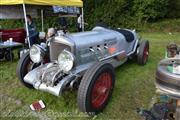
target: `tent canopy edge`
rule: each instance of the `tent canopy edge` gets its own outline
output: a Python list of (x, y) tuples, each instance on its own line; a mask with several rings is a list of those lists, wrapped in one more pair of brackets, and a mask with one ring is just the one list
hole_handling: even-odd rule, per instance
[(56, 5), (57, 6), (70, 6), (83, 7), (83, 2), (80, 0), (50, 0), (52, 1), (46, 0), (7, 0), (9, 1), (5, 0), (2, 0), (0, 3), (0, 5), (13, 5), (24, 4), (39, 5), (46, 5), (51, 6), (49, 5), (54, 6)]

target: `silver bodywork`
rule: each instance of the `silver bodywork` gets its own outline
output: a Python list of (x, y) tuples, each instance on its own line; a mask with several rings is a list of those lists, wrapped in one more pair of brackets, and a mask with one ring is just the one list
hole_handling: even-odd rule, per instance
[[(89, 68), (96, 62), (105, 60), (110, 63), (115, 67), (117, 67), (127, 61), (128, 57), (134, 53), (135, 53), (138, 46), (138, 36), (135, 31), (127, 30), (133, 34), (134, 38), (131, 42), (127, 42), (126, 37), (118, 31), (105, 28), (101, 27), (96, 27), (91, 31), (72, 34), (62, 34), (57, 36), (52, 40), (51, 41), (49, 47), (50, 54), (50, 58), (51, 62), (46, 64), (43, 64), (39, 67), (31, 71), (24, 77), (24, 81), (34, 86), (34, 88), (44, 91), (48, 92), (57, 96), (61, 95), (62, 91), (66, 88), (71, 86), (72, 87), (74, 83), (81, 79), (85, 71)], [(66, 73), (62, 73), (62, 71), (59, 71), (57, 61), (58, 55), (65, 49), (69, 51), (74, 54), (75, 58), (74, 66), (72, 70), (70, 72)], [(47, 82), (43, 82), (42, 78), (48, 78)], [(48, 80), (54, 84), (51, 85), (47, 84)], [(111, 53), (110, 49), (112, 49)], [(48, 76), (46, 77), (43, 76)]]

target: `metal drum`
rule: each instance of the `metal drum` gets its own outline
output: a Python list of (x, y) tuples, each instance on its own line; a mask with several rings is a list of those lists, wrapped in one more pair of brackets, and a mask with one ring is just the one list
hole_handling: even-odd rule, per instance
[(156, 86), (159, 90), (165, 94), (166, 94), (174, 98), (179, 99), (180, 99), (180, 59), (176, 58), (168, 58), (166, 59), (165, 59), (161, 61), (160, 62), (157, 69), (156, 74), (156, 83), (155, 81)]

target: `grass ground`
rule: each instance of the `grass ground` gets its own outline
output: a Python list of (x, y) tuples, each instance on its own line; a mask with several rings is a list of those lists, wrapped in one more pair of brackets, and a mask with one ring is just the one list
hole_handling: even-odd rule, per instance
[[(166, 45), (170, 42), (176, 42), (180, 44), (180, 33), (174, 33), (171, 34), (167, 33), (141, 33), (142, 36), (150, 41), (150, 56), (149, 61), (147, 65), (142, 67), (142, 66), (137, 65), (135, 60), (130, 61), (122, 66), (116, 69), (116, 82), (114, 91), (110, 102), (106, 108), (102, 113), (98, 115), (93, 118), (88, 117), (83, 114), (79, 113), (76, 101), (77, 91), (72, 90), (64, 93), (64, 95), (60, 97), (57, 97), (50, 94), (39, 91), (34, 90), (30, 90), (24, 87), (19, 81), (16, 76), (16, 66), (18, 61), (17, 58), (12, 62), (8, 62), (4, 61), (0, 62), (0, 119), (28, 119), (43, 119), (56, 119), (63, 120), (78, 119), (82, 120), (95, 119), (99, 120), (104, 119), (133, 120), (137, 120), (141, 119), (136, 112), (136, 108), (141, 107), (148, 108), (152, 100), (152, 98), (155, 94), (155, 88), (154, 84), (156, 67), (158, 62), (164, 57), (164, 53)], [(29, 105), (34, 101), (38, 100), (41, 99), (46, 103), (46, 108), (40, 112), (33, 112), (29, 109)]]

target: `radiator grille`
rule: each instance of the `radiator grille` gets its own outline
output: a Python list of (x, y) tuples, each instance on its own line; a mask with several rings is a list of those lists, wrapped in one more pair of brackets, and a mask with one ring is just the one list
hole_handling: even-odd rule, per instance
[(51, 42), (50, 47), (50, 57), (51, 61), (57, 60), (60, 53), (65, 49), (69, 51), (71, 51), (71, 48), (67, 45), (63, 45), (65, 44), (55, 42)]

